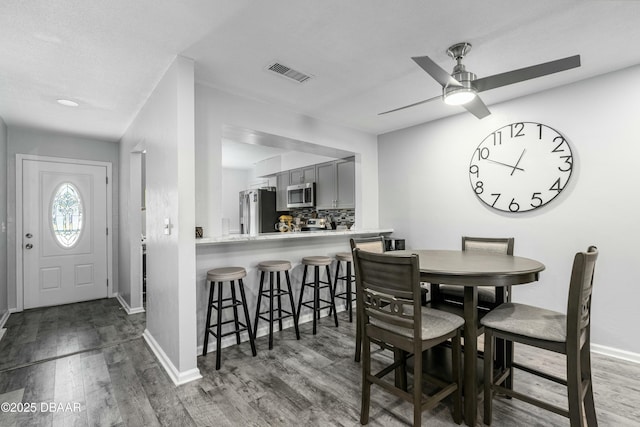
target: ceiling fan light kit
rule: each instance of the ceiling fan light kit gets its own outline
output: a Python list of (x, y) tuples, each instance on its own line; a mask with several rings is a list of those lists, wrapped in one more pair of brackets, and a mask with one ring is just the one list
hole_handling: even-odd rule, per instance
[(575, 68), (580, 66), (580, 56), (576, 55), (569, 57), (519, 69), (478, 79), (476, 74), (467, 71), (461, 60), (468, 54), (472, 46), (468, 41), (452, 45), (446, 53), (457, 62), (451, 75), (427, 56), (417, 57), (411, 57), (418, 65), (442, 86), (442, 96), (435, 97), (381, 113), (379, 115), (390, 113), (426, 103), (436, 99), (442, 99), (447, 105), (460, 105), (475, 116), (480, 119), (489, 115), (490, 111), (478, 95), (478, 93), (527, 80)]

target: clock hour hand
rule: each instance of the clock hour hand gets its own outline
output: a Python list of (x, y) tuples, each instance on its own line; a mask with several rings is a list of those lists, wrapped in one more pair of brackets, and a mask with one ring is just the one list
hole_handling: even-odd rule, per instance
[(523, 151), (520, 156), (512, 170), (511, 174), (509, 175), (513, 175), (513, 174), (516, 169), (522, 170), (525, 171), (521, 168), (519, 168), (517, 167), (521, 160), (523, 156), (526, 151), (526, 149), (523, 149)]
[(515, 166), (504, 163), (487, 158), (486, 160), (490, 162), (502, 165), (510, 168), (519, 170), (524, 171), (524, 169), (517, 167), (517, 163)]

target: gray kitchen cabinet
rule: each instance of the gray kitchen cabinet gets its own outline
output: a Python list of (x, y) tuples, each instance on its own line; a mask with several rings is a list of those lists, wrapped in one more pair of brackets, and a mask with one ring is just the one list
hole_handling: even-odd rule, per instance
[(290, 171), (290, 179), (289, 181), (290, 185), (306, 183), (311, 183), (316, 181), (315, 165), (311, 165), (303, 168), (295, 169)]
[(290, 185), (290, 171), (286, 171), (276, 174), (276, 211), (287, 211), (287, 186)]
[(355, 208), (355, 163), (354, 158), (348, 158), (316, 165), (316, 208), (320, 209)]

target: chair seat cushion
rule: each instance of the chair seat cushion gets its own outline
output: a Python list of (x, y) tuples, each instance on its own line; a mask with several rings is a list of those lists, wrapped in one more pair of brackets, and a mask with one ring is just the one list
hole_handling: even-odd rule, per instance
[[(478, 297), (478, 301), (483, 302), (492, 303), (496, 303), (495, 288), (491, 286), (477, 286)], [(464, 296), (464, 287), (462, 286), (451, 285), (441, 284), (439, 287), (440, 292), (443, 297), (450, 296), (454, 297), (463, 298)]]
[[(440, 337), (446, 335), (464, 325), (464, 319), (457, 315), (443, 311), (426, 307), (422, 307), (422, 340), (428, 340)], [(413, 338), (413, 329), (404, 328), (399, 326), (388, 323), (370, 316), (371, 324), (380, 328), (385, 329), (409, 338)]]
[(513, 303), (504, 303), (484, 316), (481, 321), (484, 326), (498, 331), (502, 331), (539, 339), (557, 342), (566, 342), (566, 316), (561, 313), (541, 308), (523, 304)]

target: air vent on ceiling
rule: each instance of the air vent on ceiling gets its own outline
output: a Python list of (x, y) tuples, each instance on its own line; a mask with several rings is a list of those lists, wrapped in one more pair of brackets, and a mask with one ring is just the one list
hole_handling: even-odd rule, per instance
[(269, 64), (265, 69), (279, 75), (295, 81), (299, 83), (303, 83), (312, 78), (312, 76), (296, 70), (286, 66), (277, 62), (272, 62), (274, 63)]

